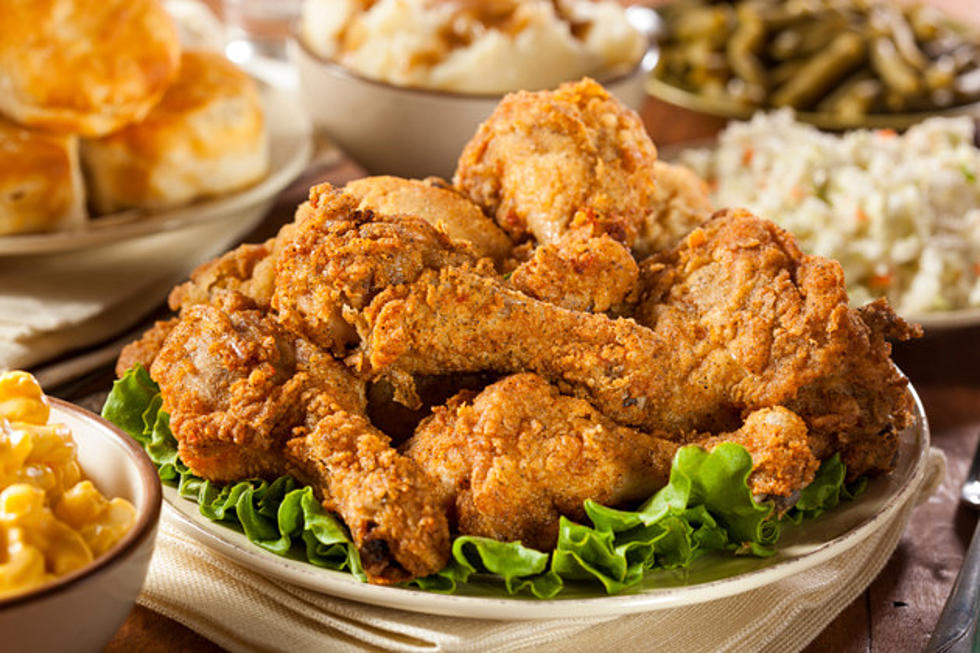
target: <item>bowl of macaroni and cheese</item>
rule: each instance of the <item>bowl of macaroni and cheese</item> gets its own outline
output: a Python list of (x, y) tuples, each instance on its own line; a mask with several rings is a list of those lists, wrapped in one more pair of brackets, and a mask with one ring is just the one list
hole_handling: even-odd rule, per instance
[(308, 109), (314, 124), (371, 173), (410, 177), (451, 176), (460, 150), (481, 122), (486, 119), (507, 92), (544, 90), (586, 76), (596, 79), (628, 106), (638, 109), (645, 96), (644, 82), (654, 63), (645, 29), (655, 16), (651, 10), (640, 7), (625, 8), (614, 0), (306, 0), (289, 53), (297, 68)]
[(0, 372), (0, 630), (3, 650), (73, 651), (102, 649), (129, 614), (142, 587), (154, 545), (161, 504), (161, 488), (156, 469), (135, 441), (102, 418), (71, 404), (44, 395), (32, 376), (23, 372)]

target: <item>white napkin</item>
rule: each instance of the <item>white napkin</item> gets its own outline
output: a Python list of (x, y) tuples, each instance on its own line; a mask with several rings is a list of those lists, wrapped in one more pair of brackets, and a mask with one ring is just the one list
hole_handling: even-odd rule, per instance
[(930, 496), (944, 477), (945, 459), (941, 451), (931, 450), (917, 492), (889, 518), (876, 521), (877, 530), (846, 553), (794, 576), (739, 595), (689, 606), (620, 617), (539, 621), (494, 621), (434, 616), (366, 605), (313, 592), (265, 577), (228, 560), (183, 533), (169, 509), (165, 511), (148, 577), (138, 603), (180, 622), (231, 651), (340, 651), (389, 650), (413, 652), (518, 650), (533, 647), (537, 651), (643, 650), (648, 651), (791, 651), (803, 648), (866, 588), (883, 567), (898, 543), (913, 507)]
[(26, 368), (71, 350), (88, 346), (118, 334), (135, 324), (152, 310), (163, 303), (170, 288), (187, 276), (196, 265), (217, 255), (242, 238), (267, 209), (264, 203), (242, 213), (173, 231), (118, 242), (113, 244), (64, 253), (0, 258), (0, 369)]

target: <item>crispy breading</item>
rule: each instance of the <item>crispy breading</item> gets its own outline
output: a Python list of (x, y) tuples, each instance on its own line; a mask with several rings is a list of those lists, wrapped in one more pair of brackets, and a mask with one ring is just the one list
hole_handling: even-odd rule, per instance
[(349, 183), (341, 190), (359, 199), (358, 209), (389, 215), (408, 215), (422, 219), (444, 231), (451, 239), (469, 243), (478, 256), (491, 258), (498, 266), (508, 256), (513, 245), (509, 237), (475, 204), (441, 179), (412, 180), (388, 176), (361, 178)]
[(479, 205), (518, 243), (531, 236), (544, 245), (558, 241), (578, 211), (593, 211), (611, 236), (631, 246), (656, 193), (653, 165), (657, 152), (639, 117), (589, 78), (579, 82), (562, 84), (557, 90), (513, 93), (505, 96), (489, 119), (483, 123), (462, 152), (453, 181), (455, 186)]
[(676, 244), (681, 238), (710, 217), (713, 211), (707, 184), (691, 170), (681, 165), (667, 163), (658, 159), (654, 164), (653, 171), (656, 184), (650, 208), (639, 225), (634, 250), (638, 258), (666, 249)]
[(168, 320), (156, 321), (152, 327), (143, 333), (139, 339), (128, 344), (121, 350), (115, 368), (115, 375), (120, 378), (131, 368), (138, 363), (148, 370), (156, 357), (163, 343), (171, 331), (178, 322), (178, 318), (172, 318)]
[(572, 310), (592, 312), (623, 312), (631, 299), (635, 300), (638, 276), (638, 267), (629, 250), (606, 234), (600, 234), (594, 237), (581, 229), (565, 233), (556, 243), (537, 246), (529, 260), (516, 268), (509, 279), (511, 285), (532, 297)]
[(710, 394), (724, 387), (731, 403), (743, 410), (782, 403), (802, 416), (809, 426), (812, 449), (822, 459), (841, 449), (851, 477), (870, 471), (890, 470), (897, 445), (897, 432), (910, 423), (912, 406), (906, 380), (890, 362), (886, 334), (904, 338), (922, 334), (918, 328), (907, 325), (883, 303), (862, 312), (849, 307), (841, 266), (837, 262), (801, 253), (792, 235), (742, 209), (722, 211), (675, 248), (644, 261), (641, 274), (644, 290), (634, 318), (678, 346), (674, 364), (683, 377), (698, 379)]
[[(395, 452), (388, 437), (373, 427), (363, 414), (366, 405), (363, 384), (332, 356), (285, 329), (244, 296), (222, 290), (211, 303), (188, 307), (167, 337), (150, 370), (152, 377), (160, 386), (164, 410), (170, 414), (170, 426), (179, 443), (179, 456), (197, 474), (212, 481), (226, 482), (291, 474), (313, 487), (328, 510), (335, 510), (349, 527), (370, 581), (380, 583), (395, 583), (436, 572), (447, 561), (449, 545), (444, 496), (418, 466)], [(352, 489), (361, 486), (363, 495)]]
[(583, 400), (560, 395), (556, 388), (534, 374), (517, 374), (495, 383), (474, 397), (473, 393), (462, 393), (423, 422), (403, 450), (439, 481), (454, 500), (457, 531), (507, 541), (519, 540), (529, 546), (549, 551), (556, 543), (561, 515), (581, 522), (587, 518), (582, 505), (589, 499), (608, 506), (645, 499), (667, 483), (673, 456), (682, 444), (697, 444), (711, 449), (728, 440), (745, 445), (753, 457), (754, 467), (748, 483), (758, 497), (791, 497), (811, 481), (819, 464), (807, 445), (806, 428), (801, 420), (783, 407), (753, 412), (738, 432), (709, 437), (690, 434), (682, 439), (665, 432), (644, 432), (618, 425)]
[(469, 245), (452, 241), (446, 234), (420, 218), (383, 215), (358, 209), (358, 198), (341, 193), (328, 184), (312, 188), (303, 219), (277, 261), (276, 282), (272, 305), (284, 325), (318, 344), (339, 354), (356, 341), (356, 335), (343, 314), (345, 309), (355, 311), (363, 308), (380, 288), (413, 282), (424, 270), (478, 261)]

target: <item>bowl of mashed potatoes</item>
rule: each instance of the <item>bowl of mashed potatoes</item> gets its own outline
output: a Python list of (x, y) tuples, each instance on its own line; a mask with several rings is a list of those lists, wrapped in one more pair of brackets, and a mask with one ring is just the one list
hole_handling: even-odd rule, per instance
[(71, 404), (46, 397), (32, 376), (24, 372), (1, 372), (0, 377), (0, 627), (4, 651), (101, 651), (130, 613), (143, 584), (153, 550), (161, 504), (161, 485), (155, 468), (135, 441), (101, 418)]
[(655, 61), (645, 29), (653, 13), (641, 7), (625, 8), (616, 0), (306, 0), (289, 53), (298, 69), (305, 100), (316, 125), (371, 173), (421, 178), (430, 175), (450, 177), (462, 146), (508, 91), (553, 88), (562, 82), (588, 76), (597, 80), (627, 105), (637, 109), (644, 98), (644, 80)]

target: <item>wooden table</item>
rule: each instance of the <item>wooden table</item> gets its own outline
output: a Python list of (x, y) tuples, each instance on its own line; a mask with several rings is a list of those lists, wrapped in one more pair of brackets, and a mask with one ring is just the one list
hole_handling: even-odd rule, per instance
[[(896, 345), (894, 357), (921, 395), (932, 429), (933, 444), (947, 454), (948, 472), (946, 480), (930, 500), (916, 509), (898, 547), (877, 579), (825, 629), (808, 648), (808, 652), (918, 651), (924, 648), (958, 571), (978, 517), (958, 503), (959, 488), (980, 435), (980, 327), (946, 332), (929, 333), (920, 341)], [(217, 651), (222, 649), (171, 619), (137, 606), (105, 650), (109, 652)], [(282, 194), (266, 220), (245, 241), (254, 243), (275, 233), (279, 225), (291, 219), (295, 206), (305, 198), (307, 186), (319, 180), (340, 184), (363, 173), (356, 165), (348, 161), (329, 169), (312, 169)], [(721, 127), (720, 121), (686, 113), (651, 100), (643, 109), (643, 118), (656, 142), (664, 144), (708, 136)], [(934, 0), (960, 16), (979, 19), (976, 0)]]

